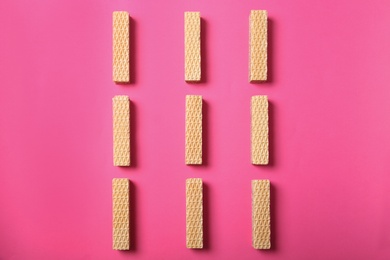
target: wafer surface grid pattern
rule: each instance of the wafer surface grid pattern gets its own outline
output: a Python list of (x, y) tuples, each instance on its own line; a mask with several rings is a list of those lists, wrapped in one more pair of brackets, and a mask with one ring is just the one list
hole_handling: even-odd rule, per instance
[(271, 245), (270, 242), (270, 182), (267, 180), (253, 180), (252, 183), (252, 192), (253, 208), (252, 217), (253, 225), (252, 223), (253, 243), (253, 247), (256, 249), (269, 249)]
[(268, 164), (269, 160), (269, 139), (268, 116), (268, 100), (267, 96), (253, 96), (251, 103), (251, 116), (252, 120), (251, 131), (251, 139), (252, 159), (252, 163), (261, 165)]
[(113, 12), (113, 80), (116, 82), (129, 82), (130, 79), (129, 64), (129, 14), (123, 11)]
[(252, 10), (250, 16), (250, 81), (263, 81), (267, 80), (267, 11), (263, 10)]
[(113, 179), (113, 249), (120, 250), (128, 250), (130, 246), (129, 231), (130, 233), (129, 226), (129, 179)]
[(113, 126), (114, 148), (114, 166), (130, 166), (130, 109), (129, 104), (130, 102), (128, 96), (115, 96), (113, 99)]
[(200, 47), (201, 49), (200, 42), (200, 12), (185, 12), (185, 81), (200, 81), (201, 77), (201, 58)]
[(186, 145), (185, 143), (186, 149), (186, 164), (202, 164), (202, 96), (194, 96), (190, 95), (186, 97)]
[(199, 178), (195, 178), (191, 179), (187, 179), (186, 184), (186, 242), (187, 248), (203, 248), (203, 205), (202, 184), (202, 180)]

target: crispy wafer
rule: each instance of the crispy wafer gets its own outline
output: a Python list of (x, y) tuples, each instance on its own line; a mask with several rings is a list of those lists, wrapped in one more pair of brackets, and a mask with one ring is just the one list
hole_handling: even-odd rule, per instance
[(201, 29), (200, 12), (185, 12), (184, 16), (185, 20), (185, 81), (201, 81), (201, 43), (200, 45), (201, 38), (200, 33)]
[(130, 246), (130, 235), (129, 237), (130, 229), (130, 213), (129, 207), (130, 203), (129, 198), (129, 180), (125, 178), (114, 178), (112, 181), (112, 187), (113, 209), (113, 249), (118, 250), (129, 250)]
[(251, 150), (252, 164), (259, 165), (267, 165), (269, 162), (269, 138), (268, 115), (268, 100), (267, 96), (252, 96), (251, 103)]
[(270, 238), (271, 234), (270, 227), (270, 180), (252, 180), (252, 241), (254, 249), (270, 249), (271, 245)]
[(186, 147), (185, 156), (185, 160), (186, 164), (202, 164), (202, 96), (192, 95), (187, 95), (186, 98), (186, 135), (185, 133), (186, 138), (185, 149)]
[(114, 166), (130, 166), (130, 101), (128, 96), (121, 95), (113, 97), (113, 154)]
[(130, 81), (129, 48), (129, 33), (130, 35), (129, 26), (129, 16), (128, 12), (122, 11), (114, 11), (113, 14), (113, 81), (118, 82), (128, 82)]
[(249, 81), (267, 81), (267, 11), (263, 10), (252, 10), (250, 14), (250, 51), (249, 74)]
[(202, 183), (202, 179), (198, 178), (192, 178), (186, 180), (186, 244), (187, 248), (196, 248), (200, 249), (203, 248), (203, 204)]

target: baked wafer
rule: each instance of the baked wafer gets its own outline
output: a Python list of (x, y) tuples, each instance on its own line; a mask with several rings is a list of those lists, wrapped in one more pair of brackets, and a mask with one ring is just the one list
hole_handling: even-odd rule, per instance
[(185, 22), (185, 81), (201, 81), (201, 37), (200, 33), (201, 31), (201, 26), (200, 13), (198, 12), (185, 12), (184, 16)]
[(186, 180), (186, 244), (187, 248), (195, 248), (199, 249), (203, 248), (203, 198), (202, 179), (198, 178), (192, 178)]
[(192, 164), (202, 164), (202, 96), (196, 95), (186, 95), (186, 130), (185, 135), (186, 139), (185, 148), (185, 161), (187, 165)]
[(113, 209), (113, 250), (129, 250), (130, 246), (130, 212), (129, 208), (130, 204), (129, 197), (129, 180), (125, 178), (114, 178), (112, 181), (112, 187)]
[(252, 96), (251, 103), (251, 152), (252, 164), (257, 165), (267, 165), (269, 162), (269, 137), (268, 114), (268, 97), (264, 95), (262, 96)]
[(254, 249), (270, 249), (271, 245), (270, 238), (271, 234), (270, 225), (270, 180), (252, 180), (252, 241)]
[(113, 97), (113, 154), (114, 166), (130, 166), (130, 101), (128, 96), (122, 95)]
[(129, 52), (129, 36), (130, 32), (129, 27), (129, 20), (130, 18), (128, 12), (122, 11), (114, 11), (113, 14), (113, 81), (125, 83), (130, 81), (130, 68), (129, 61), (130, 57)]
[(250, 14), (250, 46), (249, 79), (250, 82), (257, 81), (267, 81), (267, 11), (263, 10), (252, 10)]

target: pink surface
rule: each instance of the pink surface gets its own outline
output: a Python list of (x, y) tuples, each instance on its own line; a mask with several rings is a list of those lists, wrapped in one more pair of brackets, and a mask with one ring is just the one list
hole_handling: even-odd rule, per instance
[[(390, 156), (390, 51), (390, 5), (388, 1), (305, 0), (283, 1), (213, 0), (186, 1), (52, 0), (1, 0), (0, 8), (0, 259), (386, 259), (390, 259), (390, 205), (389, 200)], [(111, 250), (111, 180), (115, 177), (126, 177), (132, 180), (134, 238), (135, 246), (129, 253)], [(251, 9), (267, 9), (270, 17), (270, 82), (263, 84), (248, 84), (248, 17)], [(112, 14), (113, 10), (128, 10), (132, 16), (134, 82), (130, 85), (115, 85), (112, 81)], [(251, 179), (270, 179), (272, 184), (272, 251), (255, 251), (251, 245), (251, 194), (250, 183)], [(132, 101), (133, 158), (135, 165), (129, 168), (114, 167), (112, 161), (112, 121), (111, 98), (117, 94), (128, 94)], [(271, 104), (271, 166), (259, 167), (250, 164), (250, 96), (268, 94)], [(201, 94), (205, 102), (205, 166), (189, 167), (184, 164), (185, 94)], [(183, 11), (200, 11), (203, 19), (204, 67), (205, 82), (197, 85), (184, 83)], [(205, 251), (185, 249), (185, 178), (202, 177), (205, 184)]]

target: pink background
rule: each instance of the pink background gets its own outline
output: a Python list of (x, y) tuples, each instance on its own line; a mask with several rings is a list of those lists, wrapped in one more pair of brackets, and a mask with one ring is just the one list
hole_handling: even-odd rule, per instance
[[(223, 0), (167, 0), (163, 1), (87, 0), (1, 0), (0, 8), (0, 259), (329, 259), (390, 259), (390, 205), (389, 201), (390, 169), (390, 51), (390, 5), (388, 1), (306, 0), (283, 1)], [(270, 82), (263, 84), (248, 84), (248, 17), (251, 9), (266, 9), (269, 13)], [(134, 249), (128, 252), (112, 251), (111, 179), (115, 177), (131, 178)], [(251, 179), (270, 179), (272, 184), (272, 251), (257, 251), (251, 247)], [(112, 82), (112, 13), (115, 9), (131, 12), (133, 82), (129, 85), (117, 85)], [(112, 97), (118, 94), (128, 94), (132, 101), (132, 144), (134, 166), (129, 168), (114, 167), (112, 160)], [(270, 98), (271, 165), (263, 167), (250, 165), (250, 97), (265, 93)], [(197, 167), (184, 165), (185, 94), (203, 94), (205, 106), (204, 166)], [(202, 177), (205, 184), (205, 250), (185, 249), (185, 178)], [(183, 11), (200, 11), (203, 21), (203, 73), (205, 80), (201, 85), (184, 83)]]

